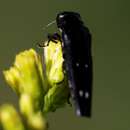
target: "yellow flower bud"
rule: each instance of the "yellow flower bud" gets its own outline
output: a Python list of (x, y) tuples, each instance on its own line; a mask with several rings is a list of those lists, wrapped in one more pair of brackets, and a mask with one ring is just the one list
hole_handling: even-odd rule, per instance
[(51, 41), (49, 42), (49, 46), (45, 47), (44, 50), (45, 60), (47, 72), (47, 76), (50, 83), (51, 84), (57, 83), (62, 81), (64, 79), (63, 66), (62, 68), (63, 60), (62, 51), (61, 44), (60, 42), (56, 43), (55, 43)]
[(48, 123), (47, 122), (43, 117), (41, 113), (38, 113), (31, 115), (28, 120), (28, 124), (31, 129), (36, 130), (47, 130), (48, 128)]
[(9, 105), (4, 105), (0, 107), (0, 117), (2, 125), (2, 126), (4, 129), (5, 130), (25, 130), (25, 129), (20, 118), (18, 114), (14, 108), (13, 106)]

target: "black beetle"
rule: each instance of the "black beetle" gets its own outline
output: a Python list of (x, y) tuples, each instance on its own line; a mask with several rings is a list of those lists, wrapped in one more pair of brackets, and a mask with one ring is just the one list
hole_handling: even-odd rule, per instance
[(80, 116), (90, 117), (91, 115), (92, 89), (92, 78), (93, 74), (92, 69), (92, 64), (91, 45), (91, 35), (88, 28), (86, 27), (85, 26), (79, 14), (75, 12), (69, 12), (65, 11), (57, 14), (56, 20), (57, 26), (61, 32), (62, 37), (57, 33), (48, 36), (49, 40), (55, 41), (56, 39), (58, 40), (62, 40), (62, 48), (65, 68), (68, 79), (68, 80), (70, 91), (71, 96), (73, 100), (77, 115)]

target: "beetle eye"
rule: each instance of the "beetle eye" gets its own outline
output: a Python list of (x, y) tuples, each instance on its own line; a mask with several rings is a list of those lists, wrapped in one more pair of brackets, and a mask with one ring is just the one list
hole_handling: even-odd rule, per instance
[(59, 19), (63, 18), (65, 16), (63, 15), (59, 15)]

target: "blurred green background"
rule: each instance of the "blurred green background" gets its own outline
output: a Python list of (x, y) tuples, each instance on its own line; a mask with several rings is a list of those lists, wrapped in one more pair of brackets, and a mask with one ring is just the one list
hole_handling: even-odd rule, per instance
[(80, 13), (86, 25), (90, 28), (93, 38), (92, 46), (93, 48), (94, 76), (92, 119), (84, 118), (83, 119), (76, 117), (72, 107), (68, 107), (58, 110), (54, 113), (50, 113), (48, 117), (50, 124), (50, 130), (117, 130), (126, 130), (130, 129), (130, 72), (130, 15), (130, 0), (52, 0), (21, 0), (1, 1), (0, 2), (0, 105), (6, 102), (12, 103), (18, 108), (17, 97), (5, 82), (3, 76), (2, 71), (9, 68), (9, 66), (13, 63), (15, 55), (19, 52), (33, 47), (38, 50), (35, 43), (45, 38), (45, 33), (57, 31), (56, 26), (52, 26), (45, 31), (41, 29), (50, 22), (55, 19), (56, 15), (59, 11), (68, 10), (75, 11)]

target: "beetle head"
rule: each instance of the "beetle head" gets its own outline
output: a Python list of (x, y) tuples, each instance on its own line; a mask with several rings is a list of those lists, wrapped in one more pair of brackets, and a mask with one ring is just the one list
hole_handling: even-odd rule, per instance
[(63, 31), (66, 31), (72, 28), (74, 28), (82, 24), (81, 18), (79, 14), (74, 12), (70, 12), (64, 11), (66, 12), (61, 12), (57, 15), (56, 20), (58, 28)]

